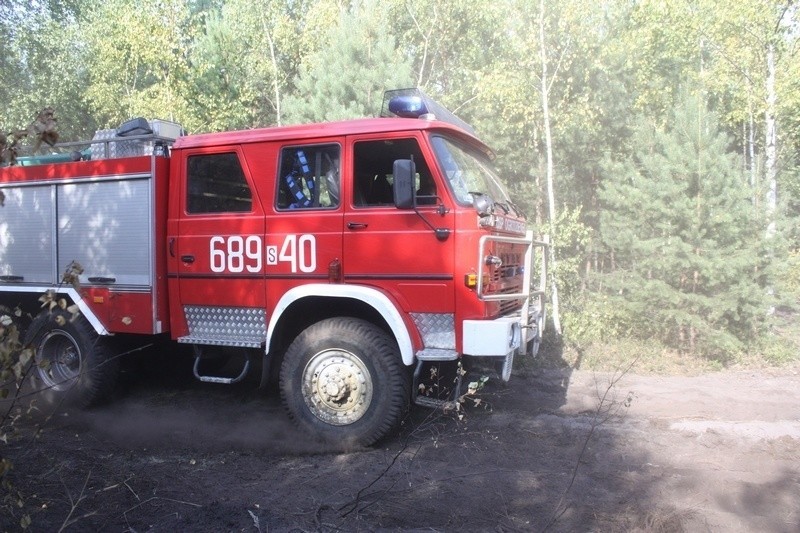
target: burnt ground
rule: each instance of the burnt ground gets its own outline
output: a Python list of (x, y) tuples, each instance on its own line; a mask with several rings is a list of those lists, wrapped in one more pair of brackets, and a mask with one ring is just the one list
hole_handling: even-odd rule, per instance
[(21, 507), (7, 500), (0, 510), (0, 530), (18, 531), (21, 518), (29, 514), (33, 531), (153, 531), (761, 531), (800, 531), (800, 377), (796, 370), (724, 372), (693, 377), (663, 377), (553, 369), (522, 368), (506, 388), (492, 378), (478, 394), (480, 405), (468, 400), (462, 417), (415, 407), (398, 432), (370, 449), (329, 454), (293, 428), (275, 392), (258, 391), (251, 381), (233, 386), (205, 384), (163, 372), (127, 373), (118, 397), (109, 405), (84, 412), (47, 414), (47, 407), (15, 421), (16, 432), (1, 452), (16, 464), (10, 479), (25, 501)]

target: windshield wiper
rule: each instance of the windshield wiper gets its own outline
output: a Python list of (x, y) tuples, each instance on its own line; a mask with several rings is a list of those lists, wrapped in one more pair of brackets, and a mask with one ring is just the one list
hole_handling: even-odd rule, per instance
[(527, 218), (520, 208), (514, 204), (511, 200), (508, 200), (508, 205), (511, 206), (517, 216), (519, 216), (523, 218)]

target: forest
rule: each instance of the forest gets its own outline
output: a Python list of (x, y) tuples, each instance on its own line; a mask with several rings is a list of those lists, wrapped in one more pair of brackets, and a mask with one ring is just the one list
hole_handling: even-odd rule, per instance
[(795, 326), (800, 292), (800, 7), (792, 0), (744, 0), (734, 3), (705, 0), (271, 0), (1, 0), (0, 11), (0, 133), (26, 128), (45, 105), (54, 108), (61, 142), (90, 138), (93, 132), (139, 116), (177, 121), (190, 133), (252, 128), (378, 115), (384, 89), (418, 86), (474, 126), (479, 136), (496, 151), (496, 163), (512, 194), (535, 228), (553, 242), (550, 285), (557, 299), (548, 345), (596, 362), (633, 355), (655, 368), (687, 361), (716, 369), (740, 363), (781, 364), (798, 360), (800, 327)]

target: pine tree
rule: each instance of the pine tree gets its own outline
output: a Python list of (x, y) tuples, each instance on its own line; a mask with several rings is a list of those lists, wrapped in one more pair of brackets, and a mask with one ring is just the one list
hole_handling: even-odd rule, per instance
[(296, 82), (297, 94), (285, 100), (286, 121), (297, 123), (316, 121), (326, 121), (375, 116), (379, 114), (384, 90), (409, 87), (411, 83), (411, 66), (409, 61), (401, 55), (392, 36), (387, 5), (377, 1), (354, 2), (350, 11), (343, 11), (338, 25), (331, 28), (327, 35), (321, 36), (328, 44), (309, 56)]
[(606, 207), (601, 218), (602, 238), (610, 253), (613, 268), (604, 281), (616, 306), (626, 312), (632, 321), (632, 334), (643, 337), (657, 336), (667, 344), (685, 351), (721, 358), (745, 347), (748, 340), (752, 340), (766, 317), (765, 271), (760, 251), (762, 231), (759, 227), (751, 201), (752, 195), (736, 155), (729, 152), (729, 140), (719, 130), (716, 118), (699, 98), (687, 96), (673, 111), (669, 125), (665, 127), (643, 120), (634, 127), (632, 154), (622, 161), (606, 165), (608, 178), (600, 196)]

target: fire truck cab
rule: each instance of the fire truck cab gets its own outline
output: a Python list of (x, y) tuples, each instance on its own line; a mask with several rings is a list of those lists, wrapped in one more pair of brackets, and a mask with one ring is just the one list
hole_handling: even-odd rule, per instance
[[(545, 240), (535, 240), (520, 211), (514, 206), (491, 163), (493, 154), (462, 121), (417, 90), (388, 91), (380, 118), (185, 136), (178, 124), (138, 119), (97, 135), (68, 156), (35, 157), (0, 172), (0, 312), (15, 317), (32, 316), (24, 341), (34, 349), (34, 373), (42, 386), (85, 406), (100, 401), (113, 389), (117, 360), (106, 341), (113, 335), (162, 335), (195, 348), (194, 376), (206, 382), (235, 383), (260, 363), (264, 381), (272, 369), (279, 373), (281, 395), (290, 415), (303, 428), (329, 442), (350, 445), (370, 445), (396, 426), (410, 402), (437, 407), (458, 399), (461, 373), (457, 371), (446, 398), (423, 384), (432, 365), (457, 365), (464, 356), (493, 358), (504, 381), (510, 378), (514, 356), (537, 351), (544, 324)], [(235, 348), (250, 355), (232, 378), (211, 372), (214, 358)], [(80, 284), (64, 284), (60, 274), (68, 269)]]

